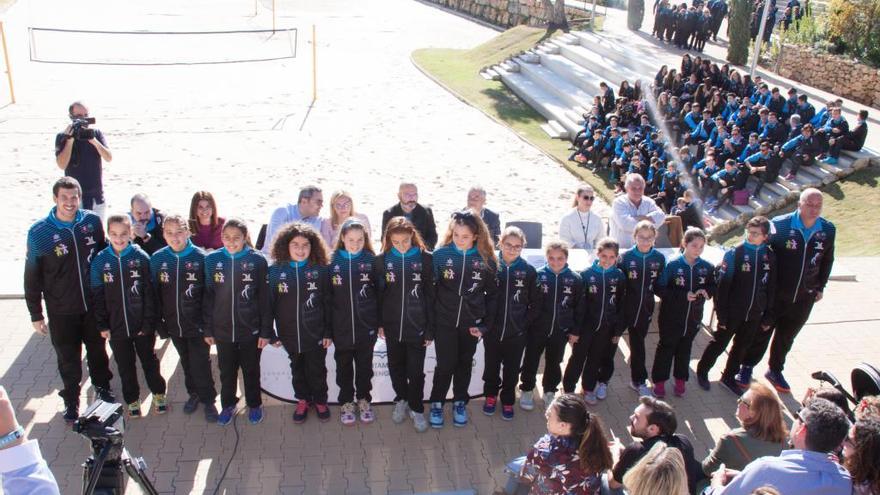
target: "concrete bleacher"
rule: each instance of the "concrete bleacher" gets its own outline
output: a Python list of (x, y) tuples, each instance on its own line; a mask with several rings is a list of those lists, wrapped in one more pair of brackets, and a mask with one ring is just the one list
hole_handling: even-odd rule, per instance
[[(632, 83), (640, 78), (643, 89), (647, 91), (661, 65), (678, 68), (680, 56), (639, 33), (624, 37), (612, 34), (581, 31), (571, 31), (546, 40), (524, 53), (484, 70), (483, 76), (501, 81), (549, 121), (542, 127), (551, 137), (570, 140), (583, 128), (583, 115), (592, 105), (593, 97), (600, 94), (599, 83), (605, 81), (615, 90), (624, 79)], [(723, 232), (743, 223), (756, 214), (768, 214), (791, 203), (805, 187), (822, 187), (869, 165), (871, 160), (877, 159), (877, 153), (868, 149), (858, 152), (843, 152), (836, 166), (822, 163), (809, 167), (802, 167), (793, 180), (784, 179), (791, 167), (787, 160), (776, 183), (766, 184), (758, 196), (749, 200), (749, 205), (735, 206), (729, 203), (708, 216), (715, 232)], [(788, 89), (795, 84), (778, 76), (761, 73), (766, 83)], [(851, 123), (855, 122), (856, 113), (845, 107), (844, 114)], [(812, 102), (819, 108), (824, 104), (825, 99)], [(756, 179), (751, 178), (749, 188), (754, 189)], [(798, 85), (802, 92), (811, 90)], [(712, 60), (720, 64), (724, 61)]]

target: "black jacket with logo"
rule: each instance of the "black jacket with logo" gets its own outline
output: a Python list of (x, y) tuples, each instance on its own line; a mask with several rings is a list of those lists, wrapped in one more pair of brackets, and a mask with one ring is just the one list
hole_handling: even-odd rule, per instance
[(435, 297), (431, 254), (414, 247), (402, 254), (393, 248), (389, 252), (378, 255), (375, 260), (377, 278), (376, 283), (376, 291), (379, 298), (381, 311), (381, 322), (386, 338), (398, 342), (422, 343), (427, 340), (433, 340), (435, 331), (434, 322), (434, 307)]
[(218, 342), (235, 343), (252, 341), (259, 337), (270, 338), (274, 335), (272, 326), (273, 320), (268, 283), (266, 258), (259, 252), (246, 245), (244, 249), (232, 255), (224, 248), (208, 254), (205, 261), (205, 292), (203, 304), (204, 331), (207, 337), (214, 337)]
[(282, 340), (286, 347), (295, 349), (296, 354), (323, 349), (323, 339), (332, 337), (328, 317), (330, 310), (328, 303), (329, 293), (326, 267), (305, 262), (290, 262), (274, 263), (269, 269), (269, 282), (272, 294), (271, 305), (275, 323), (274, 337)]
[(150, 258), (150, 268), (153, 286), (156, 291), (157, 315), (157, 332), (164, 338), (171, 335), (182, 338), (190, 338), (203, 337), (203, 297), (205, 285), (205, 251), (189, 242), (181, 252), (175, 252), (169, 247), (162, 248)]
[(335, 250), (328, 269), (329, 285), (328, 310), (331, 316), (331, 331), (334, 344), (338, 349), (349, 349), (363, 342), (376, 342), (378, 328), (382, 325), (378, 297), (376, 293), (376, 283), (377, 279), (375, 257), (372, 253), (363, 250), (352, 257), (346, 250)]
[(150, 258), (141, 248), (131, 243), (117, 255), (112, 246), (103, 249), (91, 262), (91, 289), (94, 300), (94, 311), (98, 331), (110, 330), (110, 340), (121, 340), (150, 334), (155, 330), (156, 312), (154, 295), (149, 268)]

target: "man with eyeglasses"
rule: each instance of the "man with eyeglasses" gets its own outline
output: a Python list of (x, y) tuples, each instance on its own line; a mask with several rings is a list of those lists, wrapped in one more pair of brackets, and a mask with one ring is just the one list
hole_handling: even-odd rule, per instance
[(276, 209), (273, 213), (267, 226), (265, 240), (262, 250), (269, 257), (275, 234), (286, 224), (296, 221), (312, 226), (319, 233), (324, 219), (319, 216), (323, 205), (322, 189), (313, 185), (309, 185), (300, 189), (296, 204), (289, 203)]
[(382, 233), (391, 219), (398, 216), (402, 216), (411, 221), (422, 237), (428, 249), (433, 250), (436, 244), (438, 236), (436, 226), (431, 208), (422, 205), (418, 203), (418, 187), (413, 183), (404, 182), (400, 184), (398, 194), (399, 202), (383, 212), (382, 225)]
[(89, 126), (95, 122), (89, 116), (88, 108), (81, 101), (76, 101), (69, 106), (69, 117), (72, 123), (66, 127), (64, 131), (56, 135), (55, 144), (56, 165), (68, 176), (77, 180), (82, 188), (81, 208), (96, 212), (103, 220), (106, 209), (103, 189), (102, 174), (102, 163), (112, 161), (112, 154), (103, 133), (98, 129)]
[(638, 222), (642, 220), (651, 221), (658, 229), (665, 221), (666, 215), (651, 198), (644, 196), (645, 182), (644, 178), (635, 172), (626, 175), (625, 186), (625, 194), (619, 196), (612, 202), (611, 234), (619, 243), (621, 249), (631, 248), (634, 244), (633, 232)]
[(769, 456), (760, 458), (748, 464), (742, 472), (727, 469), (715, 471), (709, 495), (731, 495), (752, 493), (756, 489), (770, 484), (783, 494), (812, 495), (850, 495), (852, 491), (851, 475), (828, 455), (841, 445), (849, 430), (849, 423), (843, 411), (829, 401), (821, 398), (813, 398), (796, 415), (790, 433), (791, 450), (785, 450), (777, 457)]
[(577, 190), (572, 209), (561, 218), (559, 228), (559, 237), (573, 248), (589, 250), (593, 250), (601, 238), (605, 236), (606, 229), (600, 216), (590, 210), (595, 198), (594, 188), (583, 183)]

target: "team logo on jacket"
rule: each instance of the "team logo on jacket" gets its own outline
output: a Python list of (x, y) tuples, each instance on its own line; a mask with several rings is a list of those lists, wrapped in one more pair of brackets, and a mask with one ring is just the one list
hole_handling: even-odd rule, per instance
[(336, 264), (337, 265), (334, 265), (332, 269), (334, 273), (338, 273), (342, 270), (341, 269), (340, 265)]
[(472, 274), (472, 280), (477, 281), (482, 281), (481, 274), (481, 272), (479, 271), (473, 271)]
[(289, 289), (289, 288), (287, 283), (282, 281), (283, 282), (278, 283), (277, 286), (278, 293), (288, 293)]
[(685, 277), (683, 276), (679, 276), (675, 278), (675, 284), (678, 286), (684, 287), (685, 285)]
[(821, 251), (824, 249), (823, 242), (821, 241), (817, 241), (815, 244), (814, 249), (817, 251)]
[(316, 291), (317, 289), (317, 282), (312, 282), (308, 281), (310, 282), (306, 282), (306, 290), (309, 291)]
[(310, 270), (305, 272), (305, 276), (307, 280), (317, 279), (318, 277), (318, 272), (315, 270)]
[(524, 288), (525, 286), (525, 281), (521, 278), (516, 278), (514, 281), (514, 287), (517, 288)]
[(215, 283), (224, 283), (225, 279), (224, 273), (220, 272), (215, 272), (214, 277), (213, 276)]
[(140, 268), (141, 264), (139, 259), (132, 259), (134, 260), (129, 260), (128, 265), (129, 268)]
[(360, 276), (360, 282), (370, 282), (370, 274), (368, 273), (361, 273)]
[(54, 251), (56, 257), (60, 257), (65, 255), (69, 252), (68, 248), (65, 244), (61, 243), (60, 243), (55, 246)]
[(110, 272), (104, 272), (103, 275), (103, 282), (106, 284), (113, 283), (114, 279), (113, 274)]
[(563, 294), (570, 295), (572, 294), (572, 287), (569, 285), (567, 285), (563, 287)]
[(629, 270), (628, 273), (628, 278), (632, 280), (634, 280), (638, 279), (638, 270)]
[(744, 272), (750, 272), (751, 270), (751, 265), (747, 260), (741, 264), (741, 271)]
[(193, 262), (186, 262), (184, 266), (185, 266), (185, 269), (190, 270), (198, 270), (200, 265), (201, 264), (197, 261)]
[(386, 272), (385, 278), (387, 283), (394, 283), (396, 279), (394, 272)]
[(370, 269), (369, 265), (365, 263), (360, 263), (358, 265), (358, 269), (361, 271), (365, 271)]
[(447, 258), (445, 264), (447, 265), (445, 266), (450, 266), (450, 267), (454, 265), (454, 263), (452, 259), (451, 258)]
[(253, 282), (253, 275), (250, 273), (243, 273), (242, 278), (242, 282)]
[(333, 285), (336, 286), (341, 286), (342, 284), (342, 279), (341, 275), (337, 274), (333, 276), (332, 275), (331, 280)]
[(162, 283), (168, 283), (170, 282), (170, 278), (168, 273), (164, 271), (161, 271), (159, 275), (159, 281)]
[(589, 293), (593, 294), (597, 294), (598, 292), (598, 288), (596, 285), (592, 284), (590, 284), (589, 287)]
[(542, 293), (547, 294), (549, 293), (549, 288), (547, 284), (544, 283), (540, 284), (540, 285), (542, 292)]
[(415, 282), (421, 282), (422, 278), (421, 277), (421, 273), (417, 272), (414, 272), (413, 275), (412, 281)]
[(193, 282), (197, 281), (197, 276), (196, 272), (186, 272), (186, 276), (185, 280), (188, 282)]
[(218, 270), (222, 270), (224, 265), (223, 264), (222, 262), (218, 262), (215, 268)]
[(422, 269), (422, 263), (420, 262), (414, 262), (411, 264), (412, 270), (417, 271), (421, 271)]
[(443, 271), (443, 275), (444, 279), (449, 280), (453, 280), (455, 276), (454, 270), (447, 268), (449, 269), (447, 269)]
[(138, 270), (134, 269), (136, 270), (130, 270), (130, 278), (134, 279), (138, 279), (140, 278), (140, 274)]
[(472, 266), (474, 270), (478, 270), (483, 268), (483, 264), (481, 261), (477, 260), (472, 263)]
[(161, 270), (167, 270), (168, 268), (168, 263), (163, 261), (160, 267)]

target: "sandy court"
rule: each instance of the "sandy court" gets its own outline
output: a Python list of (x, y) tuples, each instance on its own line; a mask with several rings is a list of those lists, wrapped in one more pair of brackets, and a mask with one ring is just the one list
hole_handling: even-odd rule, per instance
[[(432, 46), (467, 48), (496, 36), (494, 31), (411, 0), (278, 2), (277, 27), (298, 27), (298, 58), (272, 62), (178, 66), (109, 66), (36, 63), (28, 61), (27, 26), (100, 30), (196, 31), (270, 28), (272, 20), (267, 5), (244, 2), (220, 1), (170, 2), (91, 2), (88, 10), (65, 1), (22, 0), (5, 15), (18, 103), (0, 109), (0, 194), (14, 206), (7, 215), (10, 234), (0, 241), (5, 263), (23, 260), (27, 227), (51, 207), (50, 183), (61, 174), (53, 159), (54, 134), (65, 127), (67, 105), (76, 98), (86, 101), (108, 139), (115, 159), (103, 169), (109, 212), (124, 211), (133, 192), (147, 192), (158, 208), (186, 213), (192, 192), (202, 188), (216, 194), (221, 216), (242, 216), (255, 228), (267, 221), (273, 208), (295, 197), (299, 186), (315, 182), (325, 189), (325, 199), (334, 189), (345, 188), (354, 194), (356, 207), (378, 225), (382, 210), (395, 202), (396, 186), (403, 178), (420, 184), (421, 202), (432, 206), (438, 220), (464, 205), (468, 185), (480, 182), (489, 192), (488, 206), (501, 212), (503, 220), (538, 220), (545, 224), (545, 236), (556, 234), (558, 219), (569, 207), (576, 180), (550, 159), (474, 109), (462, 103), (417, 71), (408, 58), (414, 49)], [(157, 42), (136, 36), (46, 36), (38, 33), (35, 45), (38, 53), (79, 60), (111, 57), (129, 44), (133, 60), (214, 60), (228, 45), (230, 56), (241, 53), (241, 44), (252, 46), (254, 59), (279, 52), (277, 43), (262, 50), (257, 35), (216, 36), (212, 45), (195, 36)], [(318, 100), (306, 119), (311, 93), (311, 24), (318, 32)], [(176, 46), (166, 54), (145, 53), (145, 46)]]

